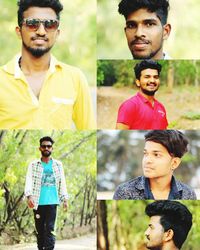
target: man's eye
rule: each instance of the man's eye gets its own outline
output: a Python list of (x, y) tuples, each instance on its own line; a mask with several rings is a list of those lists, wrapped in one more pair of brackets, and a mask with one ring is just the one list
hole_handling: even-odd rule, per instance
[(151, 27), (155, 25), (155, 23), (151, 22), (147, 22), (146, 25), (147, 27)]
[(161, 155), (157, 153), (155, 153), (154, 156), (156, 157), (160, 157)]
[(136, 25), (132, 23), (128, 23), (126, 26), (126, 28), (131, 29), (135, 28), (136, 26)]

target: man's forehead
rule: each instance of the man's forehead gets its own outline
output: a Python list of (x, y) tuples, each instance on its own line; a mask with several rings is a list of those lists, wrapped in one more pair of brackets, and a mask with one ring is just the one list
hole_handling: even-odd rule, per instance
[(23, 17), (25, 18), (29, 18), (44, 19), (56, 19), (57, 17), (55, 12), (52, 8), (46, 7), (30, 7), (23, 13)]
[(158, 75), (158, 70), (156, 69), (146, 68), (148, 69), (144, 69), (141, 71), (141, 75)]
[(142, 8), (130, 13), (128, 16), (126, 21), (132, 21), (130, 20), (137, 22), (142, 22), (146, 20), (151, 20), (160, 21), (159, 17), (157, 16), (156, 12), (151, 12), (148, 10), (144, 8)]

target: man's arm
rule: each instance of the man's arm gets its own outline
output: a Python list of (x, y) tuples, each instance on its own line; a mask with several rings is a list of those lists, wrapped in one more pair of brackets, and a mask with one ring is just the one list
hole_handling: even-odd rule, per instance
[(131, 127), (122, 123), (117, 123), (116, 125), (116, 129), (123, 130), (129, 130), (130, 128)]
[(27, 173), (26, 176), (25, 188), (24, 193), (25, 193), (25, 197), (27, 197), (27, 201), (28, 205), (29, 208), (33, 208), (34, 206), (34, 201), (32, 195), (32, 165), (31, 163), (28, 167)]

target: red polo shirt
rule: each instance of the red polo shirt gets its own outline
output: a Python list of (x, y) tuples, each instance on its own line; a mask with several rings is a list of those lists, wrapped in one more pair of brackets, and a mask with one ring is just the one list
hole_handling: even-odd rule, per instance
[(144, 97), (138, 92), (137, 94), (124, 102), (122, 104), (119, 109), (118, 114), (117, 123), (121, 123), (126, 125), (129, 126), (129, 129), (166, 129), (168, 124), (166, 116), (166, 111), (163, 105), (160, 103), (155, 99), (154, 100), (154, 106)]

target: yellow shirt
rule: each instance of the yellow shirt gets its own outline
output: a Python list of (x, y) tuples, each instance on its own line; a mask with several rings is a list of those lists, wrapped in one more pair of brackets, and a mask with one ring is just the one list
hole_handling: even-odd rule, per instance
[(6, 65), (0, 68), (0, 129), (17, 129), (21, 128), (30, 129), (70, 129), (73, 120), (77, 129), (95, 129), (96, 127), (91, 103), (91, 99), (87, 82), (85, 77), (79, 69), (58, 61), (52, 56), (50, 66), (40, 92), (39, 99), (35, 96), (18, 64), (19, 56), (17, 56)]

